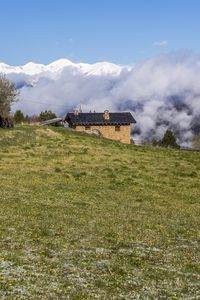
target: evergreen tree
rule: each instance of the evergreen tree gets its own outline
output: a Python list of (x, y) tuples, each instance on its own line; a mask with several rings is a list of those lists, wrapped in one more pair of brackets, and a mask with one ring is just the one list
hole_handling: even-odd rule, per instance
[(16, 124), (19, 124), (25, 121), (25, 118), (22, 112), (20, 111), (22, 110), (17, 110), (14, 115), (14, 120)]
[(176, 138), (174, 134), (171, 130), (168, 129), (168, 131), (167, 129), (162, 139), (159, 144), (162, 146), (167, 147), (173, 147), (178, 148), (179, 146), (176, 141)]
[(45, 110), (44, 112), (42, 111), (39, 116), (40, 121), (44, 121), (52, 119), (57, 118), (56, 114), (50, 110), (49, 111)]

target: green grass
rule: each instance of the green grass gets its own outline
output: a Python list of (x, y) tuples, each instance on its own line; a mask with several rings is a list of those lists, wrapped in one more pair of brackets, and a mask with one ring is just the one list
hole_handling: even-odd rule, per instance
[(26, 126), (8, 130), (0, 130), (0, 295), (4, 299), (155, 299), (200, 299), (199, 235), (200, 221), (200, 153), (120, 144), (116, 142), (75, 133), (63, 128), (30, 127)]

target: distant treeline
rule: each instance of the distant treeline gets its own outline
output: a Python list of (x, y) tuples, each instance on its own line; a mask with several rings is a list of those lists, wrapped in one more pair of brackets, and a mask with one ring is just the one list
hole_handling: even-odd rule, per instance
[(57, 117), (55, 113), (50, 110), (47, 110), (43, 111), (38, 115), (24, 115), (22, 111), (21, 110), (17, 110), (12, 117), (15, 124), (21, 124), (28, 123), (26, 124), (36, 123), (52, 119)]

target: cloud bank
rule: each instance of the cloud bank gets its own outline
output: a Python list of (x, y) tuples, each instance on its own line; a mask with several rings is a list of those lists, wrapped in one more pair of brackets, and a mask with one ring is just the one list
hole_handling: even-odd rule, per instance
[(166, 129), (170, 128), (174, 131), (182, 145), (189, 145), (194, 135), (199, 133), (200, 125), (200, 55), (188, 53), (178, 54), (164, 55), (146, 60), (132, 67), (120, 67), (120, 73), (118, 67), (112, 72), (105, 71), (105, 69), (114, 66), (108, 64), (104, 69), (99, 65), (100, 71), (84, 72), (78, 67), (70, 66), (66, 66), (56, 73), (45, 72), (34, 75), (28, 75), (24, 73), (12, 73), (8, 74), (9, 78), (13, 80), (20, 91), (20, 95), (21, 101), (14, 106), (13, 110), (20, 109), (26, 114), (38, 114), (41, 110), (50, 109), (54, 111), (60, 116), (65, 116), (65, 114), (81, 104), (84, 111), (94, 110), (98, 112), (107, 109), (111, 111), (131, 111), (138, 124), (133, 128), (133, 136), (135, 140), (161, 138)]

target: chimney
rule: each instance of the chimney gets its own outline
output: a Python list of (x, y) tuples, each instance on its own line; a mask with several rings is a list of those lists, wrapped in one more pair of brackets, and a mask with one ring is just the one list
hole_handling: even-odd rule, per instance
[(80, 106), (78, 112), (81, 113), (82, 113), (82, 107), (80, 103)]
[(109, 120), (110, 118), (110, 114), (108, 110), (105, 110), (104, 113), (103, 118), (104, 116), (104, 120)]
[(78, 116), (79, 112), (80, 111), (76, 110), (74, 112), (74, 116)]

